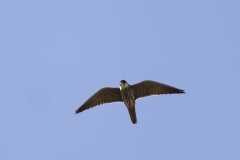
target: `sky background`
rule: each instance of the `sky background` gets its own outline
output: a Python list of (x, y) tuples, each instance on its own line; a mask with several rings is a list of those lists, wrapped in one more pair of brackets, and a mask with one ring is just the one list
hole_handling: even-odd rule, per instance
[[(115, 159), (120, 160), (136, 159), (167, 160), (240, 160), (240, 106), (239, 102), (240, 80), (240, 1), (205, 0), (197, 1), (187, 0), (181, 1), (173, 0), (131, 1), (133, 0), (53, 1), (15, 1), (0, 0), (0, 100), (0, 160), (64, 160), (68, 159), (77, 160)], [(120, 79), (124, 79), (131, 85), (147, 79), (167, 84), (185, 90), (187, 94), (154, 96), (138, 100), (136, 104), (138, 123), (134, 126), (129, 117), (127, 109), (123, 103), (117, 103), (102, 105), (75, 115), (75, 110), (93, 94), (101, 88), (106, 87), (119, 87)]]

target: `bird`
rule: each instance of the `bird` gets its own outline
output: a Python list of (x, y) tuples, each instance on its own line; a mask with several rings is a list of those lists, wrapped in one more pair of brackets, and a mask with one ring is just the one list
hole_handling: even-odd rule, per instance
[(135, 102), (137, 99), (145, 97), (154, 95), (169, 94), (174, 94), (185, 93), (185, 91), (165, 84), (150, 80), (145, 80), (141, 82), (132, 85), (128, 84), (125, 80), (120, 80), (119, 87), (120, 88), (117, 88), (105, 87), (99, 90), (94, 94), (78, 108), (75, 112), (75, 114), (79, 113), (87, 109), (93, 108), (93, 107), (108, 103), (119, 102), (124, 102), (124, 103), (128, 110), (132, 123), (135, 124), (137, 123), (137, 119), (135, 107)]

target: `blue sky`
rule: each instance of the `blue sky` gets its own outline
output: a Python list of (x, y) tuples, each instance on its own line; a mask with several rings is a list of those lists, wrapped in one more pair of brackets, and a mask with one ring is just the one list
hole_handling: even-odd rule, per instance
[[(98, 159), (144, 159), (187, 160), (240, 159), (239, 98), (240, 26), (240, 2), (236, 0), (224, 1), (211, 0), (193, 1), (169, 1), (165, 0), (155, 1), (50, 1), (9, 1), (1, 0), (0, 5), (0, 85), (1, 108), (0, 117), (0, 159), (9, 160), (23, 159), (28, 160), (56, 159), (60, 160), (73, 159), (93, 160)], [(96, 91), (103, 87), (118, 87), (120, 79), (124, 79), (130, 84), (134, 84), (146, 79), (158, 81), (185, 90), (187, 94), (154, 96), (138, 100), (136, 106), (138, 121), (137, 125), (132, 124), (126, 108), (123, 103), (106, 104), (75, 115), (75, 110)]]

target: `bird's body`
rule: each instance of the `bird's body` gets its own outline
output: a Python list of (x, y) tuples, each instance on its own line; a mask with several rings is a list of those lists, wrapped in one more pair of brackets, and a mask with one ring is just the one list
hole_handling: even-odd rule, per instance
[(137, 123), (137, 120), (135, 108), (135, 99), (134, 90), (128, 85), (126, 81), (122, 80), (121, 82), (120, 80), (120, 91), (122, 98), (123, 101), (127, 108), (129, 112), (130, 117), (133, 124)]
[(81, 106), (76, 110), (76, 114), (83, 111), (84, 110), (106, 103), (119, 102), (124, 102), (129, 112), (130, 117), (133, 124), (137, 123), (137, 120), (135, 108), (135, 101), (139, 98), (140, 98), (152, 95), (168, 94), (179, 93), (185, 93), (183, 90), (170, 86), (161, 83), (148, 80), (132, 85), (129, 85), (125, 80), (121, 80), (120, 83), (120, 89), (118, 88), (112, 88), (106, 87), (101, 89), (92, 96)]

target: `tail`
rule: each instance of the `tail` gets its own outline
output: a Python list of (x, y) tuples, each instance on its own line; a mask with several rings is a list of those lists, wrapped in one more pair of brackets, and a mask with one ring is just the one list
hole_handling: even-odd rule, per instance
[(136, 124), (137, 123), (137, 119), (136, 114), (135, 107), (130, 109), (129, 107), (128, 109), (131, 120), (133, 124)]

